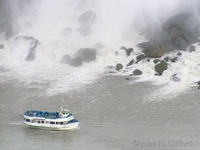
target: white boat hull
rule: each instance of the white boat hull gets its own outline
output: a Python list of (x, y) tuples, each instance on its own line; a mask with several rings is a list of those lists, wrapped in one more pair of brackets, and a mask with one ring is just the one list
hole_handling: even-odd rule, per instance
[(79, 129), (79, 122), (67, 124), (68, 125), (56, 125), (42, 124), (43, 125), (35, 123), (30, 123), (24, 122), (24, 124), (30, 128), (37, 129), (51, 130), (56, 131), (68, 130), (72, 130)]
[(66, 130), (71, 130), (78, 129), (79, 127), (79, 120), (74, 119), (74, 118), (72, 114), (69, 110), (65, 110), (61, 109), (61, 112), (50, 112), (33, 110), (29, 110), (24, 113), (24, 124), (30, 128), (42, 129), (51, 130), (59, 130), (57, 131)]

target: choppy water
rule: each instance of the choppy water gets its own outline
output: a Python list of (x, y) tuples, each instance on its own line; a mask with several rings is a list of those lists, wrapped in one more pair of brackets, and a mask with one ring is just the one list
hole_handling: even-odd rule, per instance
[[(125, 67), (114, 75), (107, 75), (107, 68), (114, 68), (116, 64), (120, 63), (124, 66), (141, 54), (141, 49), (137, 48), (138, 43), (146, 41), (140, 32), (149, 31), (149, 26), (159, 26), (171, 16), (189, 11), (195, 15), (199, 9), (197, 0), (179, 0), (167, 1), (151, 0), (147, 1), (131, 0), (118, 1), (114, 0), (61, 0), (57, 1), (51, 0), (34, 1), (16, 0), (11, 1), (0, 0), (0, 42), (4, 48), (0, 49), (0, 150), (36, 150), (41, 149), (94, 150), (198, 150), (200, 146), (200, 119), (199, 102), (200, 92), (195, 85), (199, 80), (200, 72), (199, 66), (200, 48), (199, 43), (195, 43), (196, 52), (181, 51), (182, 55), (175, 63), (168, 62), (168, 69), (160, 76), (155, 76), (153, 58), (149, 61), (142, 61), (129, 67)], [(23, 112), (30, 109), (49, 111), (59, 111), (61, 106), (70, 109), (76, 118), (80, 120), (80, 129), (72, 132), (57, 132), (29, 129), (23, 125)], [(73, 57), (80, 48), (95, 48), (97, 44), (102, 48), (97, 50), (96, 60), (89, 63), (84, 62), (81, 67), (72, 67), (60, 62), (63, 56), (67, 54)], [(33, 61), (25, 61), (30, 50), (30, 37), (38, 42)], [(125, 51), (120, 50), (120, 46), (130, 47), (134, 49), (130, 56), (126, 56)], [(130, 77), (134, 69), (140, 69), (143, 73), (139, 78)], [(86, 23), (81, 15), (92, 11), (93, 17), (85, 16)], [(163, 56), (175, 57), (177, 52), (172, 52)], [(173, 75), (177, 75), (179, 82), (172, 80)], [(124, 80), (128, 75), (131, 80)], [(14, 39), (21, 37), (19, 41)]]
[[(133, 84), (129, 84), (130, 81), (125, 80), (124, 77), (112, 76), (102, 76), (96, 83), (77, 90), (72, 91), (68, 93), (51, 96), (46, 96), (45, 90), (49, 85), (35, 85), (35, 87), (27, 88), (17, 80), (6, 82), (0, 84), (0, 97), (1, 101), (0, 108), (0, 145), (2, 150), (25, 149), (35, 150), (38, 149), (70, 149), (81, 150), (86, 149), (90, 150), (94, 149), (99, 150), (131, 150), (135, 149), (142, 150), (168, 149), (181, 150), (185, 149), (198, 150), (200, 146), (200, 126), (200, 114), (199, 109), (200, 105), (199, 100), (200, 92), (195, 88), (190, 91), (172, 99), (161, 99), (158, 101), (145, 101), (145, 98), (154, 90), (159, 88), (148, 83), (140, 82)], [(23, 125), (23, 119), (20, 117), (26, 109), (38, 109), (42, 110), (55, 111), (59, 110), (60, 106), (71, 109), (75, 117), (80, 120), (80, 129), (75, 131), (56, 132), (33, 129), (29, 129)]]

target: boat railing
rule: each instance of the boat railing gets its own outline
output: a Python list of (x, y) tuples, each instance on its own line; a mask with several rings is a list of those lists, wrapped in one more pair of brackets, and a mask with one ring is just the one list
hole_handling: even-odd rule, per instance
[(73, 116), (72, 113), (68, 113), (67, 116), (62, 116), (62, 118), (67, 118)]
[(72, 116), (72, 113), (70, 113), (65, 117), (63, 117), (59, 115), (61, 113), (57, 112), (47, 112), (43, 111), (29, 110), (31, 111), (27, 111), (23, 114), (30, 117), (40, 117), (52, 119), (63, 118), (67, 118)]
[(69, 121), (68, 124), (71, 123), (75, 123), (80, 121), (76, 119), (73, 119)]

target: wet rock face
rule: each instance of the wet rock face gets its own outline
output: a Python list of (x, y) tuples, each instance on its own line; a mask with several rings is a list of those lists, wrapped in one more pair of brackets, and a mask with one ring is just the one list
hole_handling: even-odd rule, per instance
[(137, 59), (136, 64), (145, 58), (145, 55), (143, 54), (141, 54), (137, 56), (136, 59), (136, 61)]
[(96, 19), (96, 15), (95, 12), (94, 12), (91, 10), (85, 12), (79, 16), (78, 21), (79, 22), (81, 26), (78, 28), (77, 29), (77, 30), (80, 34), (81, 36), (85, 37), (91, 34), (91, 26), (95, 23)]
[(84, 49), (79, 49), (75, 55), (75, 57), (73, 58), (69, 55), (67, 54), (62, 57), (61, 62), (62, 63), (68, 64), (74, 67), (78, 67), (82, 65), (84, 61), (85, 62), (90, 62), (96, 60), (96, 51), (95, 49), (87, 48), (82, 48)]
[(2, 44), (0, 44), (0, 49), (4, 49), (4, 45)]
[(131, 56), (129, 55), (133, 52), (133, 48), (127, 48), (123, 46), (119, 49), (125, 50), (127, 58), (129, 56)]
[(69, 64), (74, 67), (78, 67), (82, 65), (82, 61), (80, 57), (74, 57), (76, 58), (72, 58)]
[(123, 69), (123, 65), (119, 63), (116, 65), (116, 70), (118, 71), (122, 69)]
[(137, 69), (136, 68), (133, 72), (133, 75), (136, 76), (141, 75), (143, 72), (141, 70)]
[(161, 61), (158, 59), (156, 59), (152, 61), (156, 64)]
[(14, 44), (14, 46), (12, 50), (12, 53), (22, 53), (21, 59), (27, 61), (31, 61), (35, 60), (35, 58), (36, 48), (39, 42), (38, 40), (33, 37), (23, 36), (19, 36), (15, 39)]
[(90, 62), (96, 60), (96, 50), (94, 49), (88, 48), (85, 48), (78, 50), (79, 51), (75, 54), (76, 56), (81, 58), (82, 60), (82, 61), (86, 62)]
[(189, 52), (193, 52), (196, 51), (196, 47), (194, 46), (190, 46), (189, 48)]
[(70, 57), (71, 56), (67, 54), (63, 56), (61, 60), (62, 63), (70, 64), (70, 62), (72, 58)]
[(134, 59), (133, 59), (126, 65), (129, 66), (130, 66), (134, 64)]
[(167, 70), (168, 67), (166, 62), (162, 61), (160, 63), (156, 64), (154, 68), (155, 70), (158, 74), (158, 75), (162, 75), (165, 70)]
[(94, 12), (91, 10), (84, 12), (83, 14), (79, 16), (78, 20), (81, 25), (85, 26), (89, 26), (93, 24), (96, 20), (96, 16), (95, 12)]
[(161, 29), (159, 29), (153, 33), (148, 38), (148, 42), (144, 42), (137, 45), (143, 49), (145, 56), (153, 58), (158, 58), (162, 57), (164, 52), (169, 52), (175, 49), (180, 50), (184, 50), (193, 43), (198, 42), (198, 38), (200, 34), (199, 25), (199, 23), (195, 20), (193, 16), (189, 14), (180, 14), (173, 16), (170, 18), (163, 24)]

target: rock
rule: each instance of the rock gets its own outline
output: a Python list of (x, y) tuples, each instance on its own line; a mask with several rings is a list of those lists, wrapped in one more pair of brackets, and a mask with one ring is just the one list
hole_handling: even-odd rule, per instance
[(169, 58), (168, 56), (164, 58), (164, 61), (167, 62), (170, 60), (170, 56)]
[(75, 54), (76, 56), (81, 58), (83, 60), (81, 61), (88, 62), (95, 61), (96, 59), (96, 50), (95, 49), (87, 48), (82, 48), (84, 49), (79, 49), (77, 53)]
[(141, 70), (137, 69), (136, 68), (133, 72), (133, 75), (136, 76), (141, 75), (143, 72)]
[(95, 12), (94, 12), (91, 10), (84, 12), (83, 14), (79, 16), (78, 20), (81, 25), (85, 26), (89, 26), (93, 24), (96, 20), (96, 16)]
[(126, 49), (126, 55), (129, 56), (130, 56), (131, 52), (133, 52), (133, 48), (130, 48)]
[(115, 71), (110, 71), (107, 73), (118, 73)]
[(176, 82), (179, 82), (180, 80), (180, 78), (176, 75), (178, 74), (173, 74), (172, 76), (172, 80)]
[(2, 44), (0, 44), (0, 49), (4, 49), (4, 45)]
[(70, 64), (71, 58), (68, 54), (67, 54), (63, 56), (61, 60), (62, 63)]
[(197, 82), (198, 88), (199, 90), (200, 88), (200, 81)]
[(130, 56), (131, 52), (133, 52), (133, 48), (128, 48), (127, 50), (127, 48), (123, 46), (119, 49), (125, 50), (126, 54), (126, 56)]
[(24, 36), (19, 36), (15, 39), (14, 44), (12, 50), (12, 52), (15, 56), (16, 57), (23, 60), (28, 61), (33, 61), (35, 58), (36, 48), (39, 42), (38, 40), (32, 37)]
[(160, 27), (157, 28), (151, 27), (147, 29), (153, 32), (150, 32), (146, 31), (150, 34), (146, 36), (149, 42), (144, 42), (137, 45), (144, 51), (145, 56), (152, 58), (158, 58), (162, 57), (163, 53), (173, 51), (174, 49), (181, 50), (186, 50), (187, 47), (192, 44), (198, 42), (198, 38), (200, 35), (200, 27), (199, 23), (195, 17), (195, 16), (190, 14), (184, 13), (169, 17), (164, 24)]
[(124, 50), (128, 49), (124, 46), (120, 47), (120, 49)]
[(74, 67), (78, 67), (82, 65), (82, 61), (80, 57), (74, 57), (76, 58), (72, 58), (69, 64)]
[(134, 59), (133, 59), (126, 65), (129, 66), (130, 66), (134, 64)]
[(156, 64), (154, 68), (155, 70), (158, 74), (158, 75), (162, 75), (165, 70), (167, 70), (168, 66), (166, 62), (162, 61), (160, 63)]
[(152, 51), (149, 55), (148, 57), (153, 58), (161, 58), (164, 54), (165, 53), (161, 50), (157, 50), (159, 51)]
[(173, 57), (175, 58), (171, 58), (170, 61), (174, 63), (175, 62), (178, 60), (178, 57)]
[[(181, 34), (181, 30), (179, 30), (177, 25), (171, 25), (170, 30), (169, 28), (169, 33), (172, 40), (173, 38), (173, 40), (178, 38)], [(182, 27), (182, 24), (181, 25)]]
[(196, 51), (196, 47), (192, 45), (189, 47), (189, 52), (191, 52)]
[(115, 51), (115, 55), (119, 55), (119, 52), (117, 51)]
[(123, 69), (123, 65), (119, 63), (116, 65), (116, 70), (118, 71), (122, 69)]
[(179, 52), (178, 51), (177, 56), (182, 56), (182, 54), (183, 53)]
[(180, 50), (186, 50), (187, 47), (186, 40), (181, 37), (178, 37), (178, 38), (174, 40), (174, 44), (175, 48), (179, 49)]
[(143, 54), (139, 55), (136, 57), (137, 62), (136, 60), (136, 64), (145, 58), (145, 55)]
[(156, 59), (152, 61), (156, 64), (161, 61), (158, 59)]
[(161, 48), (161, 47), (160, 45), (149, 42), (142, 42), (144, 43), (140, 43), (139, 46), (141, 48), (142, 48), (144, 53), (146, 57), (155, 58), (159, 58), (163, 56), (164, 52)]

